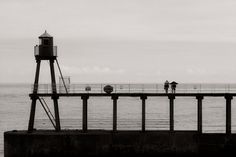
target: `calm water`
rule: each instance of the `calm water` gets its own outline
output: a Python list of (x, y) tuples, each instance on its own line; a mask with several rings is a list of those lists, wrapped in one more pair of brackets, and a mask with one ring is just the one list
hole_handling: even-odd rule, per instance
[[(31, 85), (0, 85), (0, 157), (3, 157), (3, 131), (27, 129), (30, 107), (30, 101), (28, 94), (31, 89)], [(224, 98), (205, 98), (203, 101), (203, 132), (225, 132), (225, 102)], [(88, 115), (88, 125), (89, 129), (112, 129), (112, 100), (109, 98), (89, 98)], [(118, 101), (118, 129), (122, 130), (126, 129), (141, 130), (141, 103), (140, 98), (120, 98)], [(146, 114), (146, 128), (152, 130), (167, 130), (169, 123), (168, 119), (169, 117), (169, 107), (167, 98), (156, 98), (152, 97), (147, 99)], [(197, 101), (193, 98), (187, 98), (179, 97), (175, 99), (175, 130), (197, 130)], [(62, 129), (81, 129), (82, 127), (81, 121), (82, 117), (82, 102), (80, 98), (60, 98), (59, 103)], [(38, 104), (36, 111), (36, 120), (35, 127), (38, 129), (53, 128), (48, 119), (41, 106)], [(232, 118), (233, 132), (236, 132), (236, 102), (233, 98), (232, 103)], [(46, 99), (50, 108), (52, 109), (51, 99)]]

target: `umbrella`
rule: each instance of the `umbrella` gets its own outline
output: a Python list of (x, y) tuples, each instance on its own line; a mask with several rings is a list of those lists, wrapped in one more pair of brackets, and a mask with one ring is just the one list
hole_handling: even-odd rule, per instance
[(176, 86), (178, 83), (174, 81), (169, 84), (173, 85), (175, 84)]

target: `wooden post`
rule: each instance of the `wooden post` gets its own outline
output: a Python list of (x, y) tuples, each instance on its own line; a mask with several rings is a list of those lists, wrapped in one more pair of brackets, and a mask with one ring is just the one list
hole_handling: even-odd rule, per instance
[(54, 104), (55, 119), (56, 123), (56, 131), (60, 131), (61, 130), (60, 123), (59, 111), (58, 102), (58, 98), (59, 98), (57, 94), (56, 83), (55, 76), (54, 65), (54, 61), (52, 58), (50, 61), (51, 80), (52, 86), (52, 91), (53, 95), (52, 97)]
[(29, 121), (28, 126), (28, 132), (32, 132), (33, 131), (34, 123), (35, 116), (36, 104), (38, 97), (36, 95), (38, 91), (38, 84), (39, 78), (40, 68), (41, 60), (36, 60), (37, 63), (35, 76), (35, 80), (33, 88), (33, 92), (34, 96), (31, 97), (32, 102), (31, 104), (31, 108)]
[(226, 102), (226, 134), (231, 134), (231, 100), (233, 99), (232, 95), (227, 95), (225, 96)]
[(174, 95), (170, 95), (168, 96), (169, 100), (169, 106), (170, 104), (169, 110), (169, 114), (170, 118), (169, 116), (170, 120), (169, 118), (170, 121), (170, 125), (169, 123), (170, 127), (170, 131), (174, 131), (174, 102), (175, 96)]
[(204, 97), (202, 95), (198, 95), (197, 97), (196, 95), (197, 102), (198, 100), (197, 105), (197, 114), (198, 112), (197, 116), (198, 122), (197, 126), (199, 134), (200, 133), (202, 133), (202, 101)]
[(118, 96), (116, 95), (112, 95), (112, 97), (111, 97), (113, 101), (113, 131), (117, 131), (117, 104)]
[(88, 95), (84, 95), (82, 96), (81, 97), (82, 101), (83, 99), (83, 108), (82, 121), (83, 121), (82, 128), (83, 132), (87, 132), (87, 113), (88, 115), (87, 110), (87, 101), (89, 97)]
[(145, 105), (146, 107), (145, 101), (147, 98), (147, 96), (146, 95), (142, 95), (140, 98), (142, 101), (142, 130), (144, 133), (145, 129), (145, 116), (146, 108)]

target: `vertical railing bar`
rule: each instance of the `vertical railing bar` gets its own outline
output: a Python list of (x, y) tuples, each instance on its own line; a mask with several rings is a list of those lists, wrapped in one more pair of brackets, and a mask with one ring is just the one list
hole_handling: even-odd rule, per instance
[(128, 84), (129, 92), (130, 94), (130, 83)]

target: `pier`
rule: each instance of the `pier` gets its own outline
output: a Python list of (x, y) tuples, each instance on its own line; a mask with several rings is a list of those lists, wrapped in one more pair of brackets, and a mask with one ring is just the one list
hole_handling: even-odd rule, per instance
[[(165, 156), (174, 155), (230, 155), (234, 156), (236, 153), (236, 134), (232, 132), (232, 106), (231, 101), (236, 95), (236, 85), (229, 85), (231, 84), (213, 86), (208, 84), (196, 84), (190, 85), (178, 84), (176, 89), (168, 92), (164, 90), (164, 86), (159, 84), (66, 84), (57, 59), (57, 48), (53, 44), (53, 37), (46, 32), (39, 37), (40, 44), (35, 47), (36, 70), (34, 83), (32, 86), (32, 91), (29, 95), (31, 100), (31, 106), (28, 126), (28, 130), (17, 130), (9, 131), (4, 133), (4, 153), (5, 157), (35, 157), (64, 156), (64, 157), (114, 155), (145, 155), (143, 156), (158, 155)], [(225, 133), (202, 133), (202, 126), (203, 100), (207, 97), (220, 97), (225, 99), (225, 104), (226, 108), (225, 113)], [(90, 105), (88, 101), (92, 97), (108, 97), (111, 101), (113, 118), (112, 130), (107, 130), (103, 129), (99, 130), (93, 130), (88, 128), (88, 106)], [(135, 97), (139, 98), (141, 111), (141, 127), (139, 131), (135, 130), (117, 130), (117, 108), (119, 105), (118, 100), (123, 97)], [(165, 130), (148, 130), (146, 127), (146, 101), (151, 97), (165, 97), (169, 103), (169, 129)], [(196, 100), (197, 112), (197, 130), (175, 130), (174, 126), (175, 118), (175, 114), (174, 110), (175, 104), (175, 99), (179, 97), (187, 98), (191, 97)], [(82, 129), (72, 130), (62, 130), (58, 101), (62, 97), (78, 97), (82, 104)], [(37, 105), (41, 105), (46, 113), (54, 129), (38, 130), (34, 127), (36, 108)], [(39, 77), (41, 61), (45, 60), (49, 62), (51, 78), (51, 84), (45, 84), (43, 85), (39, 83)], [(62, 80), (62, 84), (57, 85), (55, 77), (54, 63), (57, 64)], [(48, 97), (52, 99), (54, 112), (49, 109), (43, 97)]]
[[(144, 131), (146, 130), (145, 124), (146, 122), (146, 100), (151, 97), (166, 97), (169, 101), (169, 131), (174, 131), (174, 113), (175, 99), (179, 97), (188, 97), (196, 99), (197, 113), (197, 132), (202, 133), (202, 112), (203, 99), (207, 97), (221, 97), (225, 99), (225, 103), (226, 109), (225, 111), (226, 119), (225, 133), (231, 134), (231, 101), (236, 95), (236, 89), (234, 84), (211, 85), (197, 84), (188, 84), (180, 85), (177, 89), (177, 93), (165, 93), (163, 84), (112, 84), (109, 86), (114, 87), (112, 93), (106, 93), (103, 88), (108, 84), (73, 84), (67, 85), (67, 90), (59, 90), (65, 88), (58, 84), (54, 88), (58, 89), (56, 93), (52, 93), (49, 87), (50, 85), (44, 84), (40, 85), (39, 83), (38, 87), (38, 94), (33, 93), (33, 87), (32, 90), (32, 94), (29, 95), (32, 99), (36, 97), (39, 100), (44, 97), (80, 97), (83, 105), (82, 119), (82, 127), (84, 132), (88, 130), (87, 124), (88, 110), (87, 112), (89, 98), (94, 97), (107, 97), (111, 99), (111, 103), (113, 106), (113, 131), (117, 131), (117, 111), (118, 99), (124, 97), (136, 97), (140, 98), (141, 105), (142, 121), (142, 126), (141, 130)], [(60, 119), (57, 119), (58, 123), (60, 124)], [(46, 109), (45, 112), (49, 115), (48, 111)], [(85, 90), (89, 87), (89, 91)], [(42, 105), (46, 103), (41, 103)], [(54, 119), (50, 119), (51, 121)], [(52, 124), (56, 127), (56, 125)]]
[[(112, 100), (113, 106), (113, 131), (117, 131), (117, 104), (117, 100), (122, 97), (139, 97), (142, 104), (141, 109), (142, 107), (142, 131), (145, 131), (145, 120), (146, 100), (150, 97), (165, 97), (170, 100), (169, 101), (169, 131), (174, 131), (174, 101), (176, 97), (191, 97), (196, 98), (197, 112), (197, 126), (198, 130), (195, 130), (202, 134), (202, 105), (204, 105), (202, 101), (203, 101), (204, 97), (222, 97), (225, 99), (226, 111), (225, 110), (226, 116), (226, 127), (225, 125), (226, 134), (231, 134), (231, 101), (236, 94), (236, 93), (172, 93), (168, 94), (164, 93), (116, 93), (112, 94), (100, 93), (67, 93), (69, 94), (63, 93), (53, 94), (43, 93), (45, 94), (41, 93), (36, 95), (34, 94), (30, 94), (30, 97), (36, 97), (40, 100), (40, 97), (80, 97), (82, 101), (83, 106), (82, 119), (82, 127), (84, 132), (88, 131), (87, 125), (88, 113), (87, 109), (89, 104), (88, 103), (88, 99), (92, 97), (108, 97)], [(59, 121), (60, 124), (60, 118), (58, 121)]]
[[(4, 137), (5, 157), (17, 156), (20, 151), (20, 156), (46, 156), (50, 153), (50, 156), (77, 156), (82, 155), (86, 156), (113, 155), (161, 155), (165, 156), (186, 155), (203, 155), (207, 154), (212, 155), (231, 155), (236, 153), (236, 134), (232, 133), (231, 128), (231, 101), (236, 95), (236, 93), (171, 93), (167, 94), (163, 92), (159, 93), (113, 93), (109, 94), (103, 92), (99, 93), (48, 93), (29, 94), (31, 98), (36, 98), (37, 100), (43, 97), (80, 97), (82, 102), (82, 130), (61, 130), (60, 125), (60, 119), (57, 119), (58, 123), (53, 122), (55, 125), (55, 130), (37, 130), (15, 131), (5, 132)], [(225, 99), (226, 113), (225, 133), (202, 133), (202, 107), (204, 104), (203, 99), (207, 97), (221, 97)], [(87, 109), (89, 105), (88, 100), (92, 97), (107, 97), (110, 99), (113, 106), (113, 125), (112, 130), (92, 130), (88, 128), (88, 111)], [(141, 121), (142, 123), (140, 131), (124, 130), (117, 130), (117, 106), (119, 105), (117, 100), (122, 97), (139, 97), (140, 99), (142, 112)], [(146, 130), (145, 119), (146, 100), (151, 97), (166, 97), (169, 101), (169, 130)], [(197, 130), (183, 130), (179, 131), (174, 129), (174, 114), (175, 98), (178, 97), (192, 97), (196, 99), (197, 111)]]

